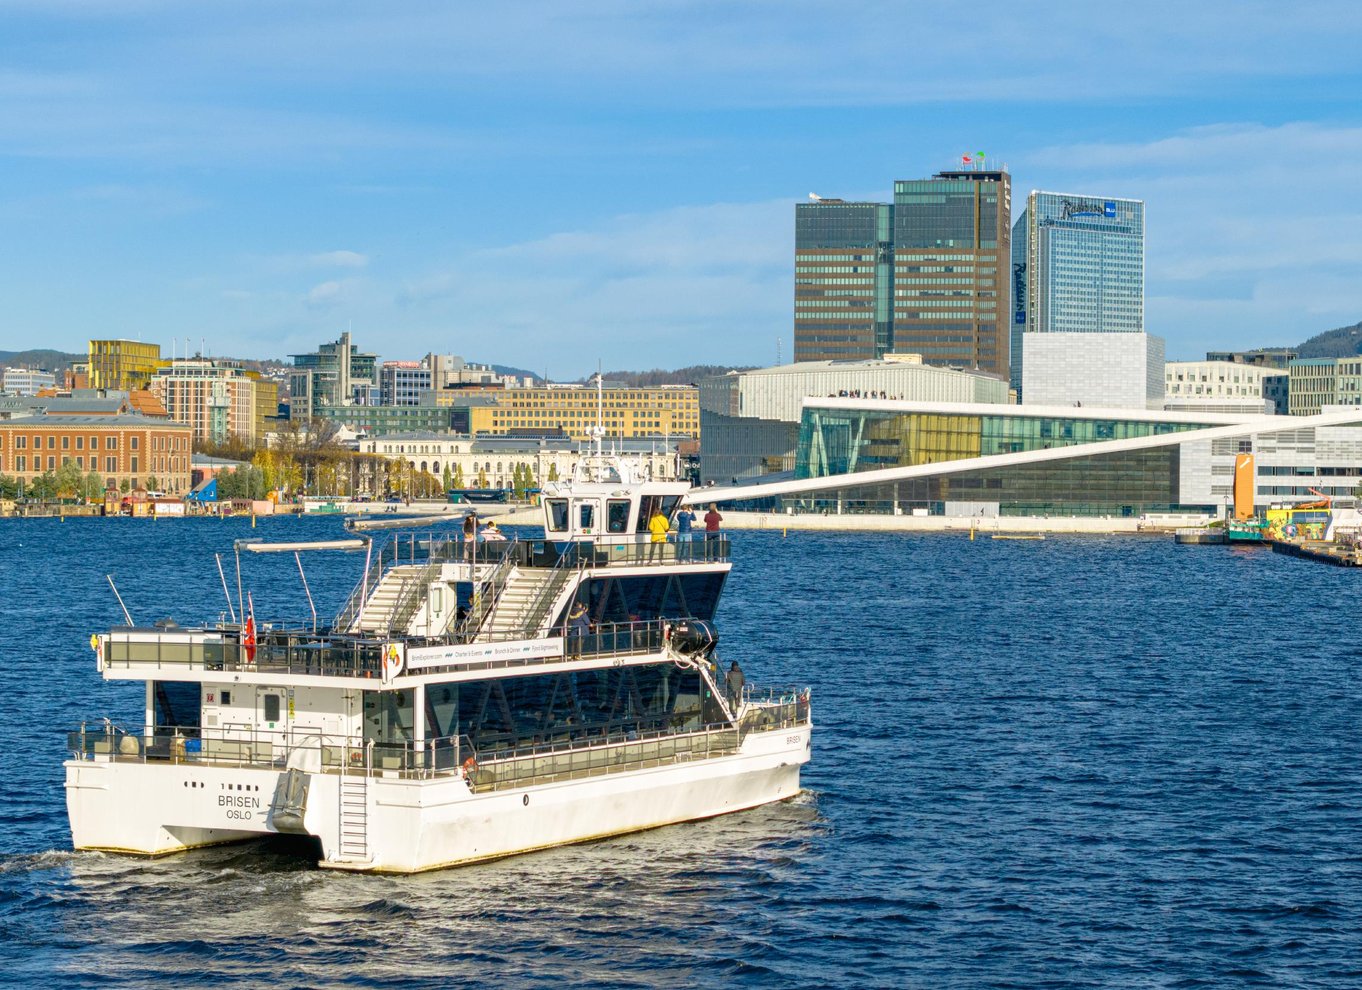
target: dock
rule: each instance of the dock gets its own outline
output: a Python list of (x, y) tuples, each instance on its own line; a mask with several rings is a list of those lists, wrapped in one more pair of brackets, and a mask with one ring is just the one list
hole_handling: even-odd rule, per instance
[(1175, 531), (1175, 541), (1179, 544), (1217, 545), (1227, 543), (1227, 536), (1225, 530), (1220, 528), (1199, 527), (1201, 528), (1180, 528)]
[(1273, 552), (1345, 567), (1362, 567), (1362, 551), (1353, 545), (1322, 541), (1303, 541), (1269, 540)]

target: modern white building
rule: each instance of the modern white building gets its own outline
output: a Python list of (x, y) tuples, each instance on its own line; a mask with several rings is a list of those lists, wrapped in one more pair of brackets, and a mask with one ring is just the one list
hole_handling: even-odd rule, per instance
[[(430, 432), (406, 432), (361, 439), (358, 443), (359, 451), (405, 462), (411, 471), (427, 473), (442, 479), (447, 468), (457, 488), (508, 488), (512, 486), (517, 466), (529, 467), (537, 486), (547, 481), (569, 479), (584, 456), (585, 445), (568, 437), (486, 437)], [(677, 441), (624, 440), (607, 441), (605, 449), (621, 451), (642, 459), (646, 476), (653, 480), (674, 480), (678, 478)]]
[(1142, 333), (1023, 333), (1022, 398), (1027, 405), (1064, 406), (1094, 406), (1129, 409), (1161, 409), (1164, 401), (1164, 341), (1160, 336)]
[(56, 379), (54, 373), (45, 371), (18, 367), (8, 367), (4, 369), (2, 390), (8, 394), (14, 395), (33, 396), (43, 389), (55, 387)]
[(1214, 411), (1211, 407), (1229, 412), (1250, 408), (1285, 414), (1289, 377), (1284, 370), (1233, 362), (1208, 360), (1166, 362), (1164, 371), (1165, 406), (1169, 408), (1190, 409), (1204, 408)]
[(1362, 408), (1331, 405), (1315, 416), (1236, 415), (1093, 406), (983, 405), (840, 398), (809, 399), (805, 404), (795, 477), (712, 490), (705, 500), (752, 505), (764, 511), (805, 511), (998, 515), (1137, 517), (1150, 514), (1189, 512), (1222, 515), (1233, 498), (1236, 459), (1253, 455), (1254, 504), (1261, 510), (1275, 503), (1354, 496), (1362, 483)]
[(1007, 404), (1010, 400), (1009, 383), (993, 375), (928, 366), (917, 355), (893, 355), (881, 360), (804, 362), (726, 374), (699, 382), (701, 429), (701, 481), (725, 482), (793, 470), (802, 407), (806, 398), (837, 396), (944, 402)]

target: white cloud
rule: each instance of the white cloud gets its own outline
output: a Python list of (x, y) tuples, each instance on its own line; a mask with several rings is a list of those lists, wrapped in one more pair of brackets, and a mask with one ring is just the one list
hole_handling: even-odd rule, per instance
[(340, 302), (344, 287), (340, 281), (325, 281), (314, 286), (309, 290), (305, 298), (306, 304), (311, 307), (317, 308), (334, 306)]
[(362, 268), (368, 265), (369, 259), (366, 255), (347, 250), (337, 250), (311, 255), (308, 260), (314, 267)]

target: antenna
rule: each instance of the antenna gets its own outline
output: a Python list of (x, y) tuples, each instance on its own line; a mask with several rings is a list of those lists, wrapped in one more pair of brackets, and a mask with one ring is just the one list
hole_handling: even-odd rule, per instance
[(778, 336), (776, 340), (776, 364), (779, 365), (782, 363), (782, 339)]
[(603, 414), (603, 377), (600, 359), (598, 357), (597, 386), (597, 421), (595, 433), (596, 437), (596, 452), (598, 464), (602, 456), (602, 440), (604, 435)]

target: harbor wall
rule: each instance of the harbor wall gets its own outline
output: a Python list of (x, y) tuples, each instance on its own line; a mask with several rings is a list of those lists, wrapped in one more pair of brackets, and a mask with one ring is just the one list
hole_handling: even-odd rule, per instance
[(951, 532), (975, 530), (978, 534), (1058, 534), (1169, 533), (1180, 527), (1203, 525), (1212, 518), (1201, 515), (1171, 515), (1154, 518), (1130, 517), (1091, 517), (975, 516), (856, 514), (841, 515), (760, 513), (722, 511), (724, 529), (736, 530), (869, 531), (920, 532)]

